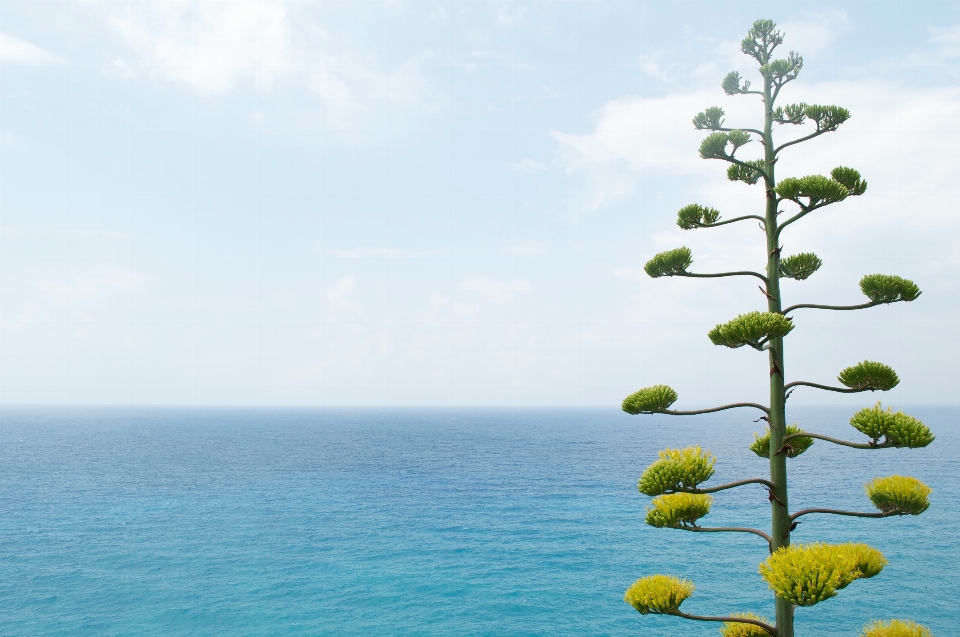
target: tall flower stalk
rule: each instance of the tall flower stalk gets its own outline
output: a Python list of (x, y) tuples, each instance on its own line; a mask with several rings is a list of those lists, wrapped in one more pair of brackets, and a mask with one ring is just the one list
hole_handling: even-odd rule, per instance
[[(758, 568), (774, 594), (774, 619), (743, 611), (720, 617), (683, 612), (680, 605), (694, 593), (693, 583), (663, 574), (641, 578), (627, 590), (625, 600), (642, 614), (671, 615), (691, 620), (722, 623), (723, 637), (794, 637), (795, 608), (811, 606), (832, 597), (854, 581), (876, 576), (887, 562), (882, 553), (864, 544), (791, 544), (791, 536), (801, 516), (817, 514), (881, 518), (898, 515), (918, 515), (928, 508), (930, 489), (916, 478), (901, 476), (878, 477), (864, 486), (877, 511), (868, 512), (813, 508), (790, 512), (787, 461), (807, 451), (817, 440), (859, 449), (876, 450), (891, 447), (923, 448), (935, 439), (928, 428), (914, 417), (876, 405), (856, 412), (849, 422), (867, 438), (857, 443), (803, 430), (785, 420), (785, 403), (795, 389), (809, 388), (846, 393), (886, 391), (900, 383), (895, 371), (880, 362), (864, 361), (840, 371), (837, 385), (799, 380), (786, 381), (785, 340), (794, 327), (793, 315), (808, 309), (847, 311), (914, 300), (922, 293), (913, 282), (897, 276), (878, 274), (864, 276), (859, 286), (868, 301), (851, 305), (797, 304), (784, 307), (780, 286), (782, 277), (805, 281), (823, 265), (815, 253), (781, 254), (786, 230), (809, 214), (867, 191), (867, 183), (855, 169), (839, 166), (827, 176), (814, 175), (776, 180), (775, 169), (779, 157), (793, 146), (837, 130), (851, 115), (840, 106), (797, 103), (778, 105), (781, 90), (798, 76), (804, 61), (795, 51), (777, 60), (772, 55), (784, 40), (772, 20), (757, 20), (741, 43), (741, 50), (758, 63), (762, 89), (731, 71), (721, 83), (728, 96), (756, 96), (764, 108), (761, 128), (726, 127), (723, 109), (714, 106), (694, 116), (694, 128), (710, 132), (698, 149), (702, 158), (726, 161), (728, 179), (764, 187), (764, 213), (724, 219), (716, 209), (692, 203), (679, 210), (677, 224), (685, 230), (710, 228), (742, 221), (757, 223), (766, 237), (766, 268), (762, 271), (699, 273), (690, 270), (694, 257), (686, 246), (655, 255), (644, 268), (651, 277), (752, 277), (760, 280), (767, 311), (751, 311), (716, 327), (707, 334), (714, 344), (731, 348), (750, 347), (767, 354), (769, 363), (769, 404), (738, 402), (707, 409), (680, 411), (671, 408), (679, 396), (670, 386), (657, 385), (639, 390), (624, 399), (622, 409), (631, 414), (696, 415), (738, 408), (758, 410), (768, 430), (749, 447), (759, 456), (769, 459), (769, 478), (751, 478), (711, 487), (704, 486), (713, 473), (714, 456), (698, 447), (664, 450), (638, 481), (639, 491), (654, 498), (645, 519), (650, 526), (698, 532), (737, 532), (755, 535), (768, 545), (770, 556)], [(711, 494), (733, 488), (758, 486), (766, 490), (772, 511), (769, 530), (747, 527), (710, 527), (699, 524), (713, 505)], [(871, 637), (929, 637), (927, 628), (902, 619), (865, 625), (862, 634)], [(814, 131), (776, 146), (773, 127), (814, 124)], [(742, 160), (737, 151), (755, 140), (762, 145), (763, 157)]]

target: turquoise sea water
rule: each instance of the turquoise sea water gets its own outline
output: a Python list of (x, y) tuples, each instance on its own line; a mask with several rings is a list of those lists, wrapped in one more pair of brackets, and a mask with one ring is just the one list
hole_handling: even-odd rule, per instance
[[(623, 590), (638, 577), (660, 571), (694, 579), (698, 589), (683, 609), (707, 615), (739, 610), (772, 614), (771, 597), (755, 569), (766, 553), (763, 541), (753, 535), (699, 534), (653, 529), (642, 524), (647, 499), (635, 490), (636, 478), (662, 447), (700, 443), (719, 456), (714, 483), (764, 475), (767, 465), (745, 448), (759, 427), (745, 411), (693, 418), (631, 417), (614, 410), (390, 410), (4, 409), (0, 413), (0, 635), (600, 635), (685, 636), (717, 635), (717, 625), (640, 615), (622, 602)], [(791, 463), (792, 507), (827, 506), (872, 510), (861, 484), (878, 475), (909, 473), (935, 487), (931, 509), (922, 516), (874, 520), (809, 515), (795, 532), (795, 541), (867, 541), (884, 551), (891, 563), (877, 578), (856, 582), (835, 598), (798, 612), (798, 636), (855, 635), (868, 618), (911, 617), (924, 622), (940, 637), (960, 634), (955, 608), (960, 600), (960, 529), (956, 517), (960, 493), (960, 409), (917, 408), (906, 411), (923, 419), (939, 437), (927, 450), (856, 451), (820, 443)], [(763, 489), (752, 486), (717, 494), (707, 525), (763, 525), (770, 509)], [(795, 408), (790, 416), (810, 430), (852, 438), (848, 408)]]

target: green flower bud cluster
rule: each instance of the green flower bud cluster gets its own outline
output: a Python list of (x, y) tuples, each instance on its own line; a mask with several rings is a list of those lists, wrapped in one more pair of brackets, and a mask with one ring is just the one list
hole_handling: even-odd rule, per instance
[(807, 279), (821, 267), (823, 262), (815, 253), (800, 253), (783, 258), (780, 262), (780, 273), (782, 277), (803, 280)]
[(740, 75), (737, 71), (732, 71), (725, 76), (722, 82), (722, 88), (727, 95), (733, 95), (745, 93), (749, 90), (751, 84), (749, 80), (742, 80)]
[(850, 420), (851, 425), (869, 437), (875, 444), (881, 442), (895, 446), (914, 448), (920, 448), (929, 445), (935, 438), (929, 428), (917, 419), (902, 412), (893, 413), (892, 408), (883, 410), (879, 401), (874, 407), (861, 409), (852, 416)]
[(850, 111), (844, 108), (832, 105), (808, 105), (805, 109), (805, 115), (810, 119), (816, 122), (819, 131), (835, 131), (843, 123), (851, 117)]
[(665, 411), (678, 399), (678, 395), (670, 386), (661, 384), (641, 389), (625, 398), (622, 403), (622, 411), (633, 415), (660, 413)]
[(861, 637), (933, 637), (933, 633), (925, 627), (910, 620), (895, 620), (873, 622), (865, 626), (862, 630)]
[(682, 247), (676, 249), (659, 253), (646, 263), (644, 267), (645, 272), (652, 278), (657, 278), (665, 276), (672, 276), (685, 273), (687, 269), (692, 263), (692, 254), (690, 248)]
[(891, 303), (899, 301), (912, 301), (919, 297), (921, 292), (917, 285), (912, 281), (893, 275), (872, 274), (864, 276), (860, 282), (861, 291), (873, 302), (882, 303)]
[(807, 103), (798, 103), (775, 108), (772, 113), (774, 121), (781, 124), (791, 124), (798, 125), (803, 124), (806, 118), (805, 111)]
[(645, 495), (656, 496), (682, 488), (691, 489), (710, 479), (714, 473), (715, 456), (699, 446), (690, 446), (683, 449), (666, 449), (659, 452), (659, 458), (645, 470), (638, 482), (638, 490)]
[[(802, 437), (793, 439), (787, 443), (786, 453), (788, 458), (793, 458), (799, 456), (811, 447), (815, 443), (813, 438)], [(758, 457), (769, 458), (770, 433), (768, 432), (762, 436), (754, 432), (755, 440), (749, 447)], [(796, 434), (805, 432), (795, 424), (787, 426), (785, 430), (785, 436)]]
[(798, 544), (780, 548), (759, 566), (760, 573), (777, 596), (799, 606), (810, 606), (831, 597), (857, 579), (872, 577), (880, 572), (887, 562), (882, 553), (864, 544), (838, 544), (813, 543), (809, 544)]
[(750, 185), (756, 184), (763, 175), (764, 159), (757, 159), (743, 162), (754, 168), (750, 168), (737, 164), (731, 164), (728, 168), (727, 172), (728, 180), (733, 181), (741, 181)]
[[(762, 628), (756, 625), (736, 622), (725, 622), (720, 630), (721, 637), (769, 637), (769, 634)], [(736, 618), (745, 618), (760, 621), (769, 625), (772, 622), (766, 617), (751, 613), (741, 613), (733, 612), (730, 616)]]
[(767, 62), (763, 57), (783, 42), (783, 34), (775, 29), (776, 24), (772, 20), (766, 19), (760, 19), (755, 21), (745, 38), (741, 42), (741, 51), (757, 60), (761, 65)]
[(852, 389), (863, 391), (887, 391), (899, 384), (899, 378), (893, 369), (881, 363), (873, 361), (864, 361), (856, 365), (843, 369), (838, 376), (838, 381), (845, 386)]
[(647, 524), (656, 528), (677, 528), (685, 526), (696, 526), (696, 521), (709, 513), (712, 502), (710, 495), (683, 493), (670, 494), (661, 495), (651, 500), (652, 507), (648, 508), (645, 520)]
[(639, 579), (627, 589), (624, 600), (642, 614), (671, 614), (678, 611), (680, 604), (693, 594), (695, 587), (692, 582), (674, 577), (658, 574)]
[(775, 84), (782, 85), (795, 79), (798, 75), (803, 65), (803, 57), (791, 51), (788, 58), (774, 60), (759, 67), (759, 71), (763, 76), (771, 78)]
[(789, 319), (778, 313), (760, 312), (755, 311), (739, 316), (724, 324), (718, 325), (707, 334), (714, 344), (734, 348), (738, 348), (747, 345), (758, 348), (769, 339), (785, 336), (793, 329), (794, 325)]
[(870, 499), (878, 509), (886, 513), (893, 512), (903, 514), (918, 515), (924, 512), (929, 506), (928, 497), (933, 490), (915, 477), (895, 475), (888, 477), (876, 478), (865, 485), (865, 489)]
[(858, 196), (863, 194), (867, 188), (867, 182), (862, 179), (860, 173), (854, 169), (846, 167), (840, 166), (831, 171), (831, 177), (836, 181), (842, 184), (848, 191), (851, 196)]
[[(699, 151), (702, 159), (727, 159), (732, 158), (738, 148), (745, 145), (751, 141), (750, 134), (741, 130), (733, 130), (728, 132), (716, 132), (709, 135), (702, 141)], [(731, 153), (727, 153), (726, 148), (728, 143), (732, 145)]]
[(706, 225), (716, 223), (720, 218), (720, 213), (715, 209), (694, 204), (690, 204), (682, 208), (678, 213), (677, 225), (683, 229), (692, 229)]
[[(835, 180), (819, 175), (813, 175), (800, 178), (791, 177), (781, 180), (775, 191), (781, 198), (793, 201), (799, 205), (806, 208), (838, 202), (846, 198), (850, 193), (846, 186)], [(809, 199), (806, 206), (799, 200), (803, 198)]]
[(692, 121), (694, 126), (697, 130), (715, 130), (722, 128), (724, 112), (722, 108), (718, 107), (710, 107), (695, 116)]

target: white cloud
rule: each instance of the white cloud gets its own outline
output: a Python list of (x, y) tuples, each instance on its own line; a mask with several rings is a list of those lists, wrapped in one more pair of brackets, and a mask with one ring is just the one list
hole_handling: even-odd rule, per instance
[(334, 283), (325, 289), (324, 296), (332, 312), (347, 312), (360, 313), (361, 309), (355, 300), (355, 296), (357, 289), (356, 281), (354, 275), (350, 274), (339, 279)]
[[(953, 150), (960, 144), (960, 130), (941, 124), (960, 118), (960, 90), (952, 87), (903, 89), (892, 83), (864, 80), (788, 86), (783, 101), (798, 99), (814, 103), (840, 104), (850, 109), (854, 115), (839, 131), (785, 151), (778, 166), (778, 177), (827, 172), (838, 164), (856, 166), (872, 184), (870, 194), (909, 191), (915, 214), (953, 226), (960, 218), (943, 215), (940, 200), (960, 168), (960, 159)], [(727, 121), (733, 125), (748, 125), (759, 118), (761, 108), (751, 99), (727, 98), (712, 91), (669, 95), (662, 98), (627, 97), (610, 102), (594, 113), (595, 129), (587, 134), (552, 133), (560, 144), (561, 157), (568, 173), (586, 177), (582, 207), (594, 210), (633, 194), (642, 174), (696, 179), (691, 195), (721, 196), (721, 202), (752, 196), (752, 189), (727, 182), (723, 164), (701, 160), (696, 151), (704, 133), (693, 130), (689, 118), (707, 105), (719, 104), (728, 110)], [(858, 203), (876, 211), (873, 221), (902, 214), (888, 197), (873, 196)], [(779, 127), (776, 132), (778, 143), (811, 131), (809, 127)], [(751, 158), (761, 149), (757, 143), (744, 148), (744, 157)]]
[(529, 158), (525, 158), (519, 162), (512, 162), (507, 165), (512, 170), (529, 173), (547, 170), (548, 166), (544, 163), (535, 161)]
[(439, 253), (433, 252), (416, 252), (387, 247), (369, 246), (364, 246), (348, 250), (333, 250), (329, 252), (338, 257), (347, 259), (374, 258), (384, 258), (388, 259), (423, 256), (431, 256)]
[(531, 239), (523, 239), (515, 238), (506, 242), (501, 246), (500, 251), (504, 254), (512, 256), (538, 256), (544, 254), (548, 248), (548, 244), (542, 241)]
[(406, 60), (391, 68), (373, 56), (356, 51), (346, 41), (324, 34), (323, 39), (326, 44), (322, 51), (317, 52), (319, 63), (306, 69), (308, 88), (320, 101), (329, 126), (345, 129), (355, 129), (372, 121), (382, 125), (384, 114), (417, 110), (434, 113), (439, 107), (439, 96), (434, 93), (421, 72), (421, 65), (433, 55), (425, 52)]
[(930, 27), (929, 29), (931, 42), (937, 47), (937, 51), (941, 58), (951, 59), (960, 57), (960, 24), (946, 27)]
[(516, 296), (529, 294), (532, 289), (531, 284), (524, 280), (518, 279), (511, 281), (498, 281), (485, 276), (479, 276), (461, 280), (460, 287), (464, 290), (479, 293), (485, 301), (497, 304), (509, 304)]
[(0, 64), (15, 64), (36, 66), (59, 63), (60, 57), (31, 43), (0, 33)]
[(505, 27), (512, 27), (518, 24), (522, 21), (525, 14), (525, 9), (521, 7), (511, 10), (504, 8), (499, 9), (497, 16), (499, 25)]
[(834, 10), (814, 13), (804, 12), (802, 17), (796, 17), (777, 25), (779, 30), (786, 36), (785, 44), (778, 48), (775, 55), (782, 56), (781, 47), (796, 51), (804, 55), (814, 55), (825, 51), (846, 32), (851, 29), (851, 23), (846, 13), (842, 11)]
[(102, 268), (84, 274), (59, 280), (49, 279), (40, 279), (35, 282), (34, 286), (45, 293), (53, 300), (59, 302), (74, 302), (99, 296), (103, 294), (119, 291), (129, 291), (138, 286), (143, 280), (143, 276), (138, 273), (118, 268)]
[(626, 266), (612, 270), (612, 273), (618, 278), (633, 283), (637, 283), (646, 282), (648, 277), (642, 268)]
[(152, 77), (187, 85), (202, 95), (218, 95), (231, 91), (239, 82), (248, 81), (259, 87), (270, 85), (274, 80), (290, 71), (290, 44), (286, 10), (283, 4), (275, 2), (166, 2), (125, 5), (124, 10), (113, 12), (114, 5), (109, 5), (106, 20), (111, 29), (129, 48), (137, 59), (132, 63), (119, 59), (113, 60), (112, 64), (128, 73), (135, 70)]

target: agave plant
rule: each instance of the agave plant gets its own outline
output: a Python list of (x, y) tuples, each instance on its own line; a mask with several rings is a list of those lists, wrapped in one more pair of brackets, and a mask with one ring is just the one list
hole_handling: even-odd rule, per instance
[[(703, 273), (691, 271), (694, 259), (690, 248), (681, 247), (655, 255), (644, 268), (651, 277), (753, 277), (761, 281), (766, 310), (749, 312), (717, 326), (707, 335), (714, 344), (731, 348), (747, 346), (767, 354), (769, 362), (769, 404), (739, 402), (702, 410), (672, 410), (679, 397), (673, 388), (662, 384), (638, 390), (623, 400), (622, 409), (631, 414), (696, 415), (738, 408), (758, 410), (768, 429), (748, 446), (756, 455), (769, 460), (769, 477), (750, 478), (712, 487), (704, 486), (714, 474), (715, 456), (697, 446), (664, 450), (639, 479), (638, 491), (654, 498), (645, 518), (650, 526), (698, 532), (739, 532), (752, 534), (765, 540), (770, 554), (758, 569), (774, 594), (774, 620), (746, 611), (718, 617), (687, 613), (679, 607), (694, 593), (694, 583), (663, 574), (640, 578), (626, 592), (625, 600), (642, 614), (670, 615), (693, 620), (721, 622), (723, 637), (794, 637), (794, 609), (809, 607), (835, 596), (852, 582), (877, 576), (887, 562), (881, 552), (864, 544), (790, 544), (799, 517), (816, 514), (880, 518), (923, 513), (929, 506), (930, 488), (915, 478), (897, 475), (872, 479), (864, 488), (876, 511), (853, 511), (819, 508), (790, 511), (786, 460), (800, 456), (818, 440), (864, 450), (925, 447), (935, 439), (929, 428), (912, 416), (876, 405), (856, 411), (849, 423), (867, 438), (859, 442), (834, 438), (786, 424), (785, 404), (793, 390), (803, 387), (846, 393), (889, 391), (901, 381), (894, 370), (881, 362), (863, 361), (840, 371), (836, 385), (784, 378), (785, 339), (794, 328), (793, 313), (806, 309), (845, 311), (916, 300), (922, 294), (916, 284), (898, 276), (882, 274), (865, 275), (859, 285), (868, 302), (841, 306), (805, 303), (784, 306), (779, 279), (806, 280), (822, 268), (822, 259), (810, 252), (780, 257), (786, 229), (813, 212), (867, 192), (867, 183), (856, 169), (840, 166), (825, 174), (775, 179), (775, 163), (788, 148), (837, 130), (851, 115), (844, 107), (798, 103), (780, 106), (775, 104), (784, 86), (798, 76), (804, 60), (794, 52), (778, 60), (772, 56), (784, 39), (771, 20), (757, 20), (741, 43), (741, 50), (758, 63), (763, 86), (755, 89), (735, 71), (727, 75), (721, 84), (726, 94), (757, 96), (762, 101), (763, 123), (759, 128), (727, 127), (722, 107), (711, 107), (693, 117), (694, 128), (710, 132), (699, 148), (700, 157), (728, 162), (728, 179), (751, 185), (763, 183), (764, 213), (724, 219), (717, 209), (698, 204), (687, 205), (678, 212), (677, 224), (684, 230), (711, 228), (741, 221), (757, 222), (766, 237), (766, 268), (762, 271)], [(714, 505), (710, 494), (748, 485), (761, 485), (772, 505), (769, 531), (750, 527), (711, 527), (700, 524)], [(906, 619), (869, 623), (861, 633), (866, 637), (931, 637), (927, 629)], [(813, 123), (813, 131), (777, 145), (774, 141), (774, 126), (793, 126)], [(756, 139), (763, 157), (745, 160), (736, 153)]]

